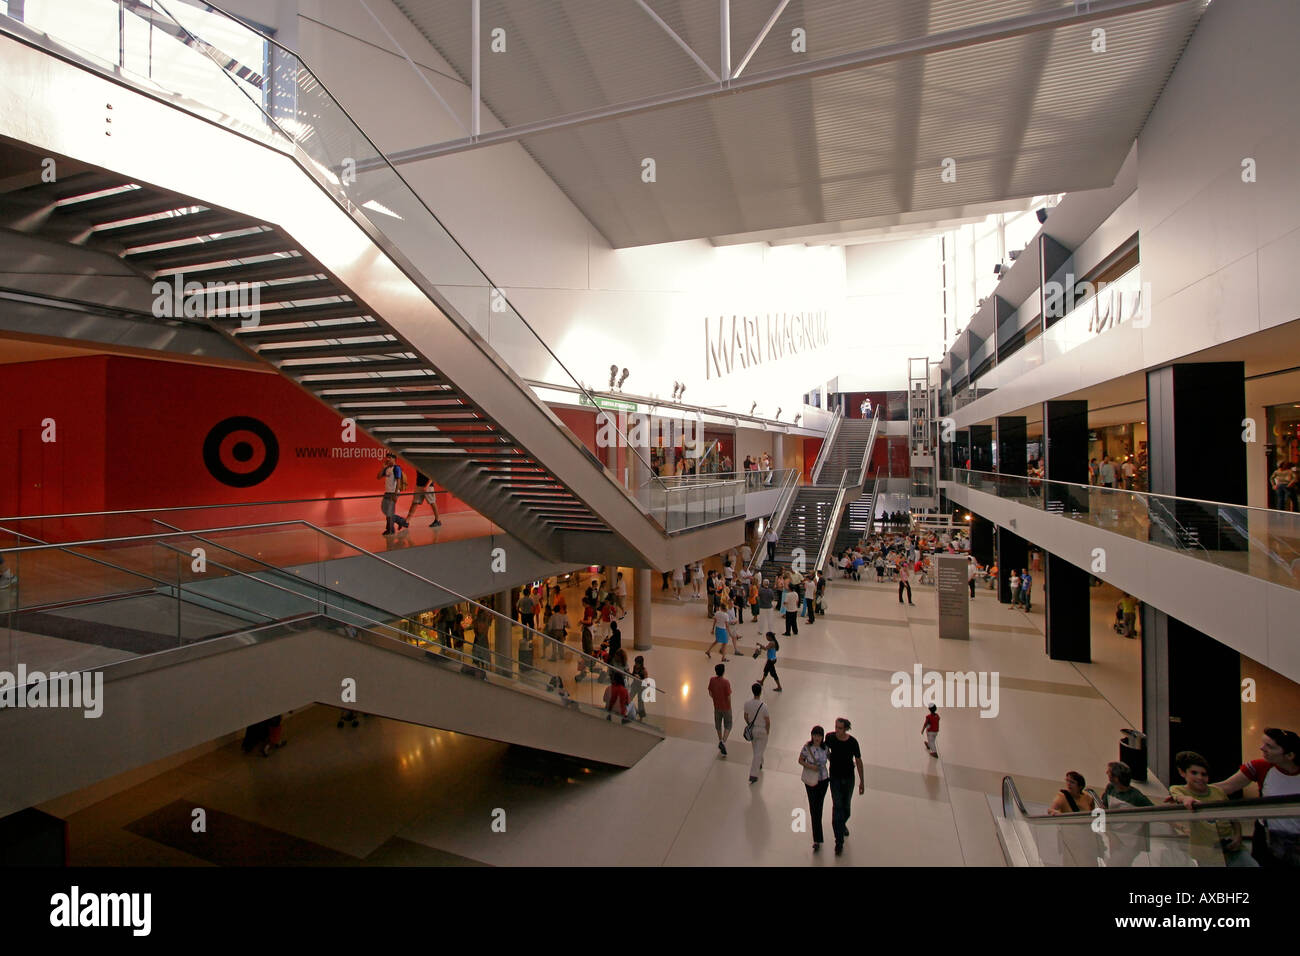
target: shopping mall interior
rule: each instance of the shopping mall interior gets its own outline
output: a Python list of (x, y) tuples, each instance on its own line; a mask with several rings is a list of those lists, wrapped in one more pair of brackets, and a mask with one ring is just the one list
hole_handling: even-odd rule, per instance
[(218, 0), (0, 0), (0, 834), (0, 863), (77, 867), (470, 866), (1270, 868), (1300, 866), (1300, 320), (1290, 269), (1300, 254), (1300, 5), (1291, 0)]

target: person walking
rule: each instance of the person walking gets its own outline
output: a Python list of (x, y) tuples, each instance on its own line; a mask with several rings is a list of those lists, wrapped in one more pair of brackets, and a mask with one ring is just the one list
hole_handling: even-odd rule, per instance
[(968, 582), (971, 599), (974, 599), (976, 595), (976, 581), (978, 569), (975, 560), (973, 556), (968, 556)]
[(428, 502), (432, 510), (434, 519), (429, 526), (435, 528), (442, 526), (436, 501), (436, 493), (432, 487), (430, 478), (422, 472), (417, 470), (416, 487), (406, 518), (408, 524), (420, 504)]
[(766, 559), (769, 563), (775, 562), (778, 537), (776, 530), (774, 526), (769, 526), (764, 537), (767, 552)]
[(731, 613), (728, 600), (724, 597), (713, 616), (712, 629), (714, 640), (706, 652), (706, 657), (711, 658), (711, 654), (714, 647), (720, 647), (721, 661), (728, 661), (727, 650), (733, 635), (731, 628)]
[(800, 600), (799, 594), (794, 583), (790, 582), (782, 595), (783, 607), (785, 618), (785, 632), (783, 636), (798, 635), (798, 615)]
[(1020, 582), (1021, 592), (1021, 603), (1025, 612), (1031, 611), (1031, 599), (1032, 577), (1029, 570), (1025, 569), (1022, 573)]
[(764, 653), (766, 657), (765, 665), (760, 680), (760, 684), (764, 684), (767, 676), (771, 675), (774, 679), (776, 691), (781, 692), (783, 689), (776, 668), (777, 655), (779, 651), (779, 643), (774, 632), (766, 632), (766, 644), (757, 646), (754, 653), (755, 658)]
[(634, 705), (636, 714), (638, 720), (645, 721), (646, 711), (644, 698), (645, 688), (649, 678), (643, 655), (637, 655), (634, 660), (632, 671), (633, 682), (630, 691), (632, 703), (629, 707), (629, 717), (632, 712), (632, 705)]
[(770, 717), (765, 704), (761, 699), (763, 684), (756, 681), (751, 687), (753, 697), (745, 703), (743, 711), (746, 724), (744, 735), (752, 743), (753, 751), (749, 776), (749, 784), (756, 782), (763, 765), (763, 757), (767, 744), (770, 731)]
[(926, 749), (930, 756), (935, 758), (939, 756), (937, 750), (937, 739), (940, 718), (937, 713), (937, 706), (932, 703), (929, 707), (929, 712), (924, 719), (921, 734), (925, 742)]
[(808, 796), (813, 842), (813, 851), (818, 852), (824, 840), (823, 827), (823, 810), (830, 777), (828, 752), (825, 743), (825, 734), (822, 726), (816, 724), (811, 731), (809, 740), (800, 751), (798, 762), (802, 769), (801, 778)]
[(803, 601), (803, 610), (806, 615), (808, 624), (815, 624), (815, 606), (817, 583), (814, 577), (810, 576), (803, 581), (804, 594)]
[(903, 599), (904, 589), (906, 589), (908, 605), (913, 605), (912, 596), (912, 592), (910, 582), (911, 573), (907, 560), (899, 561), (897, 576), (898, 584), (898, 602), (903, 604)]
[(777, 596), (771, 585), (770, 579), (764, 577), (758, 591), (759, 629), (760, 636), (774, 630), (774, 610), (777, 600)]
[(1012, 569), (1009, 581), (1011, 597), (1011, 607), (1013, 608), (1019, 605), (1021, 597), (1020, 584), (1020, 575), (1018, 570)]
[(551, 643), (549, 660), (554, 661), (567, 659), (567, 652), (564, 646), (567, 639), (567, 631), (570, 622), (562, 604), (558, 605), (552, 612), (547, 622), (546, 632), (552, 639)]
[(725, 677), (725, 664), (716, 664), (714, 670), (716, 675), (708, 682), (707, 691), (713, 703), (714, 726), (718, 737), (718, 748), (723, 758), (727, 757), (726, 742), (733, 726), (731, 692), (731, 685)]
[(621, 718), (621, 722), (625, 724), (631, 719), (628, 714), (629, 702), (629, 693), (625, 683), (624, 673), (611, 668), (609, 673), (610, 683), (606, 688), (604, 694), (604, 703), (607, 714), (606, 720), (611, 722), (613, 715), (617, 714)]
[(836, 855), (842, 854), (844, 841), (849, 835), (847, 822), (851, 814), (851, 805), (855, 768), (858, 776), (858, 791), (860, 795), (865, 793), (865, 775), (859, 742), (849, 734), (851, 723), (847, 718), (836, 718), (834, 733), (824, 739), (829, 763), (829, 788), (833, 802), (832, 823)]
[(537, 607), (537, 603), (533, 596), (530, 588), (524, 587), (516, 607), (521, 625), (527, 630), (535, 629), (535, 615)]
[(385, 537), (395, 533), (395, 524), (402, 530), (409, 528), (409, 522), (404, 518), (396, 514), (398, 496), (405, 483), (401, 468), (396, 462), (395, 454), (390, 452), (385, 455), (383, 467), (376, 477), (384, 482), (384, 492), (381, 501), (381, 509), (386, 521), (384, 533)]

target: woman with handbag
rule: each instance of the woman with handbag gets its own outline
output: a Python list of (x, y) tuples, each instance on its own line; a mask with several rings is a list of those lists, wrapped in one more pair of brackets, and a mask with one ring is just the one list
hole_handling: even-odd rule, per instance
[(798, 759), (799, 765), (803, 768), (801, 777), (807, 791), (812, 828), (814, 852), (818, 852), (823, 841), (823, 827), (822, 823), (824, 802), (829, 784), (829, 759), (827, 750), (824, 744), (825, 737), (824, 728), (818, 724), (812, 728), (809, 742), (801, 749)]
[(750, 784), (756, 782), (763, 765), (763, 757), (767, 744), (770, 731), (770, 718), (765, 704), (761, 699), (763, 685), (756, 681), (751, 687), (753, 698), (744, 704), (744, 714), (746, 725), (743, 734), (744, 738), (752, 743), (753, 749), (749, 779)]

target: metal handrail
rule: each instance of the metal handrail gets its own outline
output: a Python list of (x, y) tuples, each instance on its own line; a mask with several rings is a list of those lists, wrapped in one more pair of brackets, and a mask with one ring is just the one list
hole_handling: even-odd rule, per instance
[[(783, 484), (781, 493), (768, 518), (767, 527), (768, 531), (775, 528), (779, 534), (782, 526), (787, 518), (797, 493), (799, 472), (797, 469), (788, 469), (789, 473)], [(761, 566), (766, 556), (766, 547), (760, 541), (760, 547), (755, 549), (751, 559), (749, 567), (752, 572)]]
[[(1162, 499), (1210, 506), (1218, 508), (1246, 511), (1254, 511), (1272, 515), (1289, 515), (1294, 513), (1278, 511), (1274, 509), (1202, 499), (1189, 498), (1151, 492), (1119, 488), (1110, 488), (1100, 485), (1062, 481), (1043, 478), (1033, 480), (1040, 485), (1054, 485), (1072, 487), (1094, 492), (1109, 494), (1120, 494)], [(1015, 479), (1028, 482), (1029, 476), (1011, 475), (967, 469), (953, 468), (954, 476), (958, 475), (984, 476), (995, 479)], [(960, 484), (964, 483), (954, 477), (953, 482)]]
[(816, 485), (820, 474), (843, 419), (842, 409), (837, 406), (835, 410), (830, 424), (826, 432), (810, 477), (810, 484)]
[(814, 571), (825, 567), (844, 506), (848, 488), (852, 486), (848, 482), (852, 469), (843, 469), (836, 496), (817, 556), (816, 561), (812, 567)]

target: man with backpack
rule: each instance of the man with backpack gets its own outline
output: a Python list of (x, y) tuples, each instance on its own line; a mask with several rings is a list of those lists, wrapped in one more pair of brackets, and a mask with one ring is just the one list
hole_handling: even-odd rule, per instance
[(381, 509), (386, 521), (385, 529), (383, 533), (386, 536), (394, 534), (394, 524), (404, 530), (409, 528), (409, 521), (396, 514), (398, 494), (406, 488), (406, 481), (401, 468), (396, 462), (395, 455), (390, 452), (385, 455), (384, 465), (377, 477), (384, 481), (384, 492), (381, 504)]

